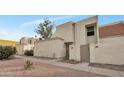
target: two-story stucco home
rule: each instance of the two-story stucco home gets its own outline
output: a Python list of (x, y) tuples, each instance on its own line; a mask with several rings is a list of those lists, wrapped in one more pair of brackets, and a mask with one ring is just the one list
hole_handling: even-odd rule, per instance
[(98, 24), (98, 17), (96, 16), (95, 16), (76, 22), (67, 22), (56, 27), (56, 30), (52, 36), (52, 38), (47, 40), (35, 40), (31, 38), (23, 38), (20, 40), (20, 44), (16, 46), (17, 50), (17, 53), (21, 55), (24, 55), (24, 51), (27, 50), (33, 49), (34, 51), (34, 56), (40, 57), (59, 58), (66, 58), (66, 59), (78, 61), (83, 62), (97, 63), (104, 64), (110, 64), (123, 65), (124, 63), (124, 23), (123, 21), (119, 22), (115, 22), (113, 23), (107, 24), (100, 26)]
[(32, 37), (22, 37), (20, 40), (19, 44), (16, 45), (17, 54), (22, 55), (24, 55), (24, 52), (27, 50), (33, 50), (34, 46), (34, 42), (38, 40), (37, 39)]
[(34, 56), (45, 57), (57, 58), (61, 58), (66, 57), (67, 59), (79, 61), (90, 62), (90, 60), (93, 58), (89, 57), (93, 55), (90, 55), (90, 44), (97, 44), (99, 41), (98, 23), (98, 18), (97, 16), (93, 16), (93, 17), (76, 22), (68, 22), (60, 25), (56, 27), (56, 32), (55, 32), (50, 40), (44, 40), (35, 42), (34, 47)]

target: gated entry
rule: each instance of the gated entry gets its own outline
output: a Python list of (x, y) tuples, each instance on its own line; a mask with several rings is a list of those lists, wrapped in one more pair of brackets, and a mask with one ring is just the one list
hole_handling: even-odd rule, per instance
[(86, 45), (81, 45), (80, 48), (80, 57), (82, 62), (90, 62), (90, 56), (89, 45), (88, 44)]

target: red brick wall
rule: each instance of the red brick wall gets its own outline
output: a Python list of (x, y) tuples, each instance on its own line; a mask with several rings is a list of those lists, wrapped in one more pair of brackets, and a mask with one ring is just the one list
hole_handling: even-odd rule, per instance
[(124, 35), (124, 24), (120, 23), (116, 24), (115, 24), (102, 27), (99, 28), (99, 34), (100, 38), (108, 37), (111, 36), (120, 35)]

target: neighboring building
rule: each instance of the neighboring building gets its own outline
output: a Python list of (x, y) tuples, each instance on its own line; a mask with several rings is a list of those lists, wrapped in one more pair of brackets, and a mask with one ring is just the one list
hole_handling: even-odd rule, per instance
[(102, 38), (114, 36), (120, 35), (121, 37), (123, 35), (124, 37), (124, 22), (122, 21), (118, 22), (116, 22), (109, 24), (104, 25), (99, 28), (100, 39), (101, 38)]
[[(76, 22), (68, 22), (61, 25), (57, 26), (56, 31), (53, 35), (52, 38), (57, 38), (55, 39), (59, 41), (61, 41), (56, 37), (63, 39), (63, 43), (59, 44), (52, 41), (54, 40), (49, 41), (49, 44), (46, 45), (46, 44), (48, 41), (47, 40), (43, 42), (43, 41), (36, 42), (36, 45), (34, 47), (34, 56), (47, 57), (52, 57), (54, 56), (49, 56), (46, 54), (52, 55), (56, 55), (57, 57), (58, 58), (65, 57), (72, 60), (81, 61), (89, 62), (90, 60), (90, 54), (89, 45), (93, 43), (93, 44), (97, 44), (99, 41), (98, 23), (98, 18), (99, 17), (95, 16), (90, 18), (74, 23)], [(60, 47), (64, 47), (61, 49), (65, 48), (66, 52), (63, 56), (63, 51), (61, 51)], [(57, 52), (55, 53), (54, 49), (56, 49)], [(39, 46), (37, 49), (37, 45)], [(60, 55), (62, 56), (57, 56)], [(58, 53), (59, 51), (59, 55)], [(42, 51), (43, 50), (45, 51)], [(42, 56), (43, 55), (45, 56)]]
[(95, 46), (97, 45), (92, 45), (91, 47), (92, 53), (91, 51), (92, 58), (93, 59), (89, 62), (94, 63), (108, 64), (123, 65), (124, 65), (124, 36), (118, 36), (120, 37), (113, 36), (115, 37), (102, 38), (101, 37), (100, 42), (98, 47)]
[(19, 43), (18, 42), (9, 40), (4, 40), (0, 39), (0, 45), (5, 46), (17, 46), (15, 45)]
[(92, 45), (91, 47), (92, 53), (91, 51), (92, 59), (90, 62), (93, 63), (111, 64), (122, 65), (124, 64), (124, 22), (120, 21), (122, 22), (109, 23), (111, 24), (104, 25), (99, 28), (100, 38), (100, 42), (98, 47), (95, 46), (97, 45)]
[(32, 37), (22, 37), (20, 40), (20, 44), (26, 44), (24, 45), (30, 44), (34, 45), (34, 42), (38, 40)]
[(23, 37), (20, 39), (20, 43), (16, 45), (17, 54), (22, 55), (24, 55), (24, 52), (27, 50), (33, 50), (34, 49), (34, 45), (35, 41), (36, 41), (38, 40), (32, 37), (27, 38), (29, 37)]

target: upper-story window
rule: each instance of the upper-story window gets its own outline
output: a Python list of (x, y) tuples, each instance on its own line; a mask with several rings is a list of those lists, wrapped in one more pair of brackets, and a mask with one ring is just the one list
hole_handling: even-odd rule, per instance
[(87, 36), (93, 36), (94, 34), (94, 26), (89, 26), (87, 27), (86, 28), (87, 32)]

